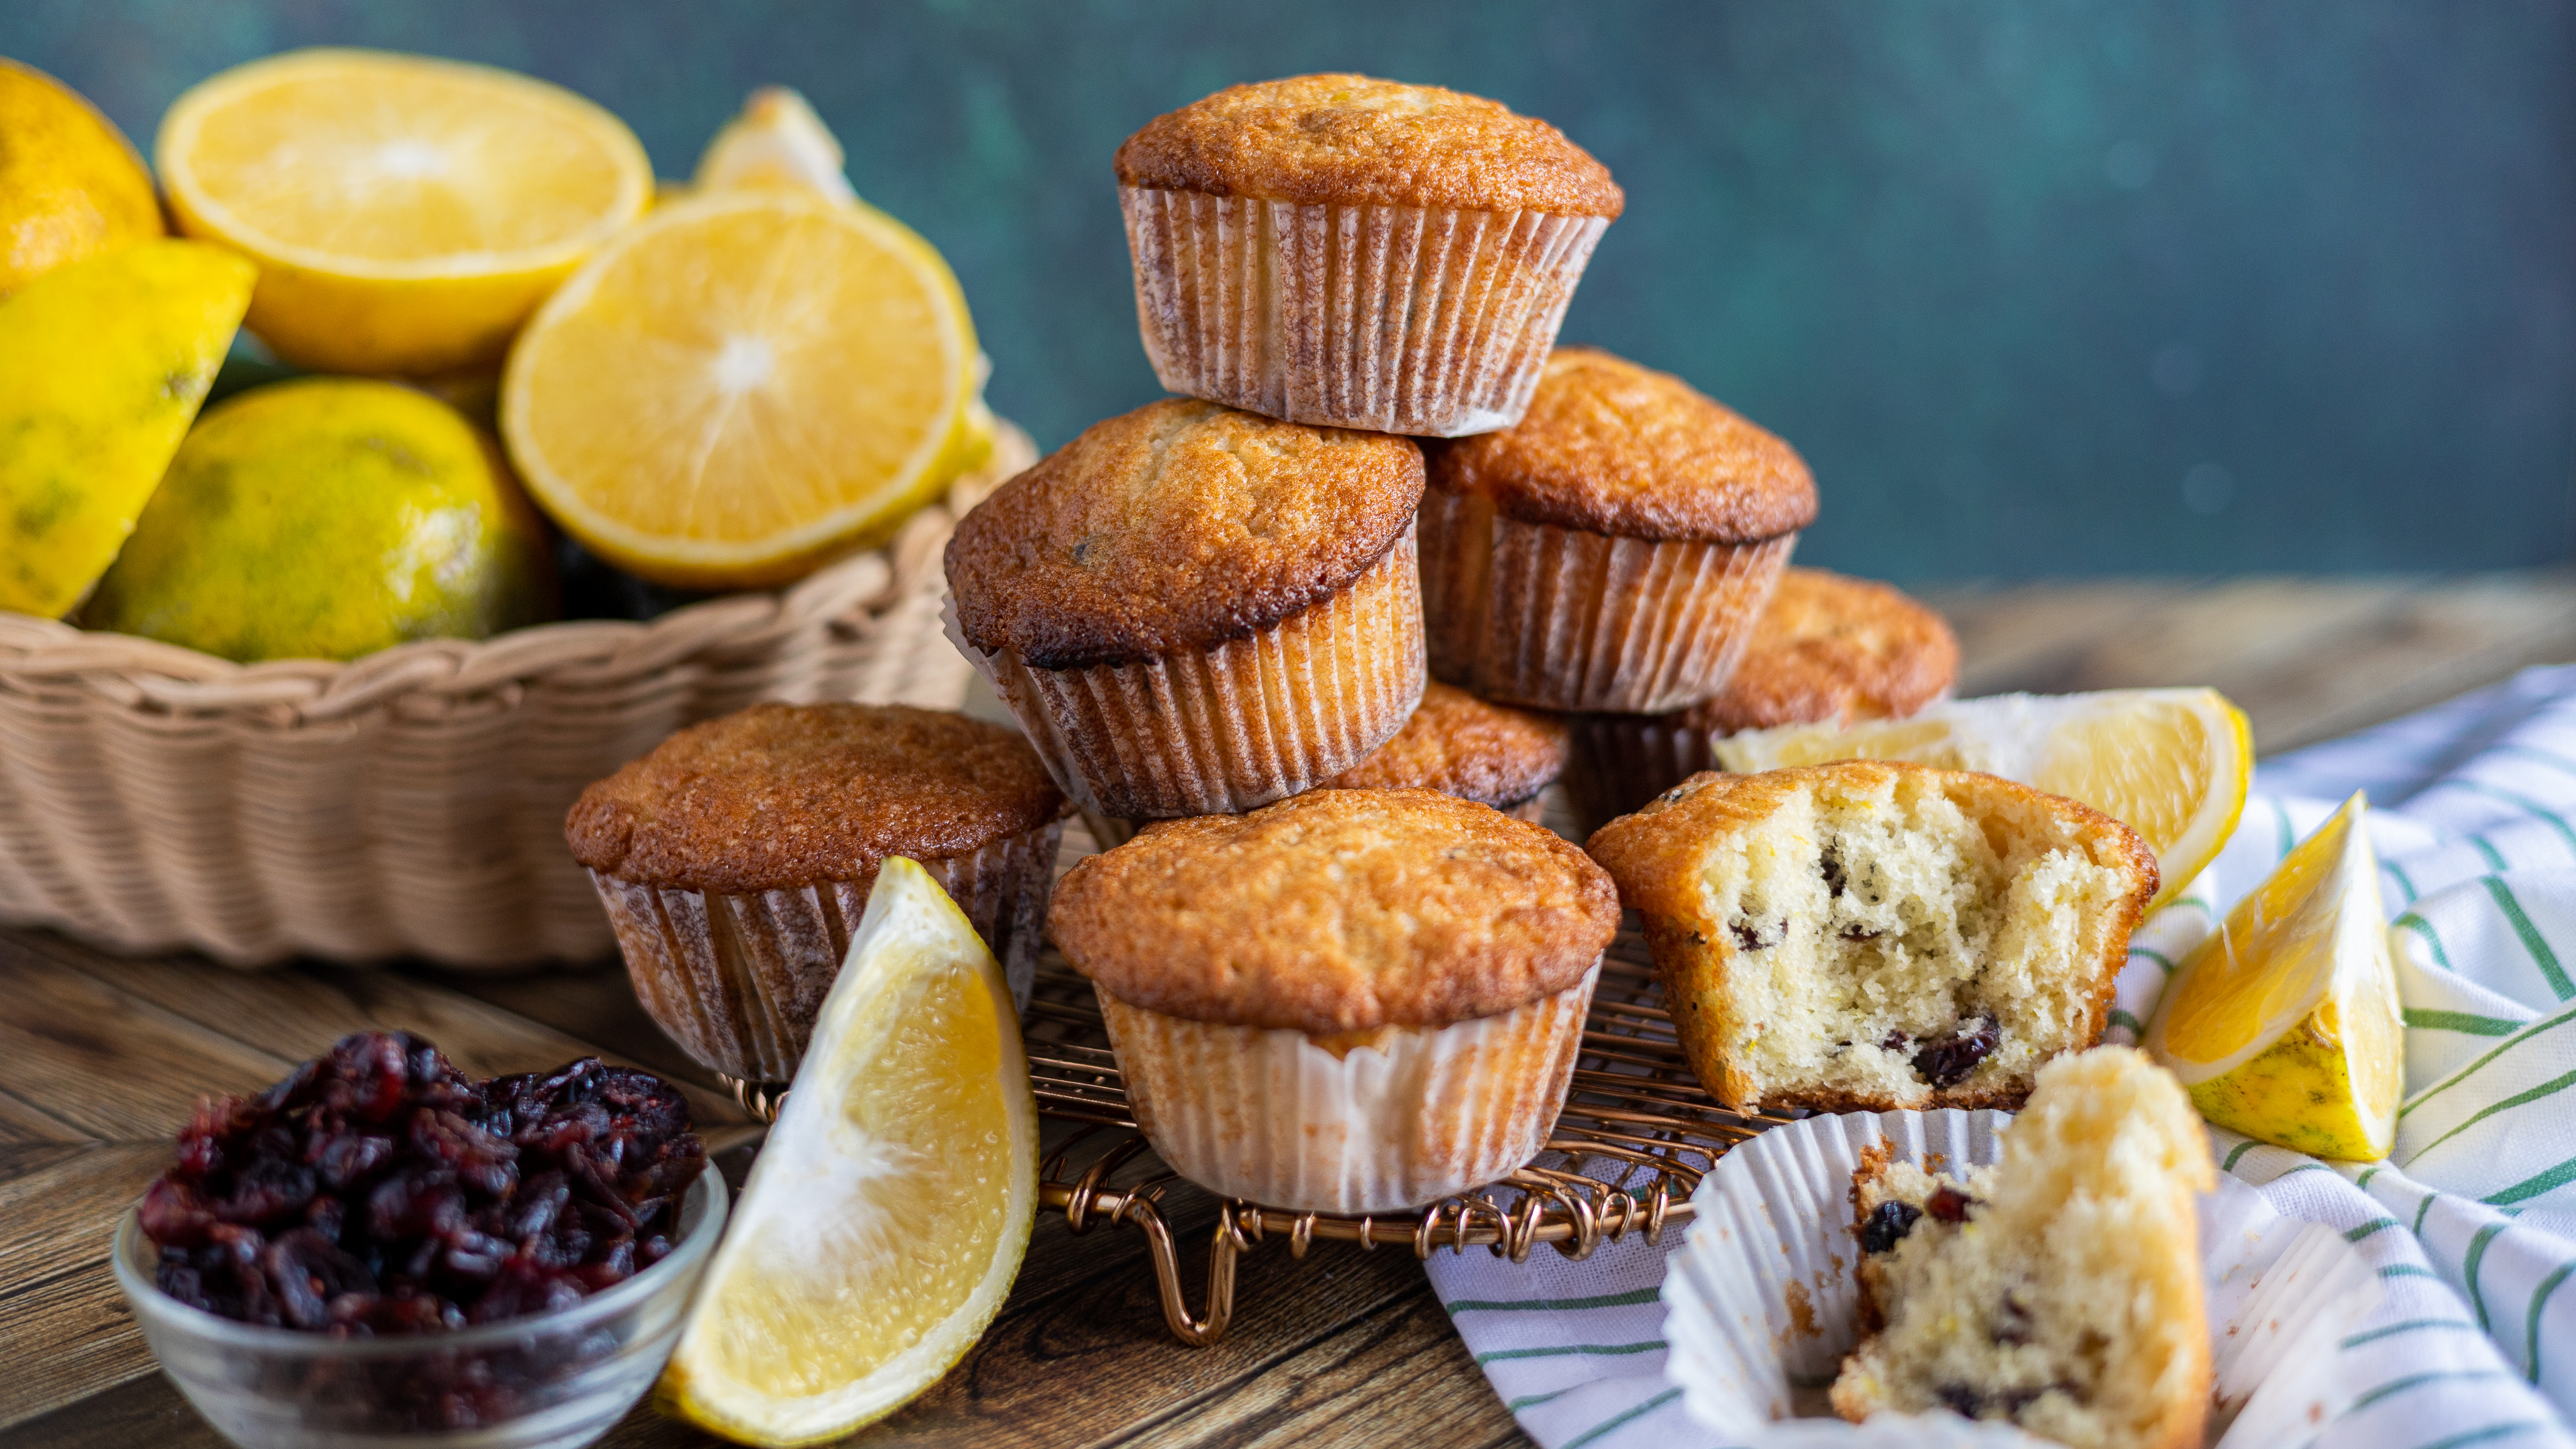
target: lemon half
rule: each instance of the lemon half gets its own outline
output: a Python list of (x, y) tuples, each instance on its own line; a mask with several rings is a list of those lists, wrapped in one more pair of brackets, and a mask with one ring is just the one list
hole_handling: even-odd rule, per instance
[(2161, 885), (2150, 911), (2179, 893), (2222, 849), (2242, 812), (2254, 760), (2249, 727), (2242, 713), (2214, 689), (2186, 688), (2097, 692), (2057, 696), (2016, 694), (1936, 704), (1908, 718), (1843, 725), (1797, 725), (1741, 733), (1716, 742), (1715, 756), (1728, 771), (1757, 771), (1850, 758), (1894, 759), (1995, 774), (2088, 804), (2135, 829), (2157, 853)]
[(492, 67), (366, 50), (312, 48), (227, 69), (186, 92), (163, 117), (155, 155), (181, 230), (221, 241), (256, 259), (262, 272), (247, 324), (283, 358), (314, 370), (428, 376), (497, 365), (521, 323), (595, 248), (641, 213), (652, 196), (652, 171), (640, 141), (615, 115), (561, 87)]
[(538, 503), (591, 551), (653, 582), (692, 588), (760, 587), (796, 579), (835, 555), (879, 542), (980, 458), (969, 408), (978, 385), (976, 344), (962, 293), (944, 261), (919, 237), (881, 212), (787, 187), (706, 192), (662, 207), (617, 238), (542, 307), (511, 352), (501, 394), (501, 424), (513, 458)]
[(700, 1427), (750, 1445), (799, 1445), (839, 1438), (893, 1411), (941, 1378), (966, 1353), (1002, 1306), (1034, 1227), (1037, 1141), (1035, 1103), (1008, 988), (992, 955), (942, 889), (913, 861), (895, 857), (884, 863), (782, 1112), (755, 1164), (659, 1391), (663, 1405)]
[(2231, 910), (2222, 924), (2179, 962), (2143, 1040), (2147, 1049), (2182, 1081), (2209, 1122), (2316, 1156), (2365, 1161), (2382, 1159), (2393, 1145), (2404, 1082), (2402, 1013), (2391, 946), (2377, 885), (2377, 863), (2364, 826), (2367, 802), (2357, 793)]

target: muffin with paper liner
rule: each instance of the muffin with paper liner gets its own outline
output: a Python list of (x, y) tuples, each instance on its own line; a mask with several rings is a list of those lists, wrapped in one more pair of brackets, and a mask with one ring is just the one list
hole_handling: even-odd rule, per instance
[(1413, 517), (1424, 485), (1419, 449), (1407, 438), (1303, 426), (1191, 400), (1165, 400), (1098, 424), (999, 489), (960, 521), (945, 553), (953, 636), (1012, 712), (1063, 788), (1090, 814), (1145, 820), (1246, 810), (1304, 791), (1358, 763), (1401, 729), (1419, 701), (1424, 678)]
[[(1324, 783), (1327, 789), (1427, 789), (1491, 806), (1520, 820), (1539, 822), (1544, 791), (1567, 769), (1570, 727), (1557, 717), (1487, 703), (1454, 687), (1433, 682), (1426, 685), (1419, 706), (1396, 735), (1355, 766)], [(1131, 839), (1136, 822), (1085, 816), (1096, 844), (1105, 849)]]
[(958, 904), (1001, 962), (1015, 999), (1024, 1006), (1031, 989), (1062, 822), (1072, 809), (1028, 744), (1007, 728), (954, 713), (895, 705), (765, 703), (688, 729), (584, 791), (567, 818), (566, 838), (605, 904), (639, 1000), (660, 1027), (702, 1064), (746, 1084), (789, 1082), (885, 859), (915, 859)]
[(1248, 814), (1158, 822), (1118, 849), (1080, 861), (1057, 886), (1048, 931), (1071, 964), (1093, 982), (1138, 1124), (1168, 1165), (1215, 1192), (1285, 1210), (1354, 1214), (1408, 1210), (1503, 1178), (1540, 1152), (1562, 1107), (1601, 959), (1620, 919), (1615, 887), (1584, 854), (1546, 829), (1438, 792), (1320, 789)]
[(1685, 709), (1658, 715), (1592, 714), (1572, 720), (1575, 747), (1565, 777), (1574, 811), (1588, 831), (1632, 810), (1698, 772), (1719, 768), (1714, 742), (1739, 731), (1798, 724), (1903, 718), (1949, 695), (1960, 656), (1956, 637), (1940, 615), (1888, 585), (1814, 569), (1785, 568), (1740, 660), (1720, 692)]
[(1231, 87), (1152, 121), (1118, 148), (1115, 165), (1134, 267), (1140, 332), (1165, 388), (1294, 421), (1419, 435), (1460, 436), (1508, 426), (1520, 417), (1592, 249), (1625, 200), (1606, 168), (1548, 124), (1477, 96), (1347, 74), (1319, 74)]
[(1433, 676), (1498, 701), (1556, 710), (1661, 713), (1694, 704), (1724, 687), (1790, 555), (1797, 533), (1816, 517), (1817, 495), (1806, 465), (1787, 444), (1675, 378), (1591, 348), (1569, 347), (1552, 354), (1526, 417), (1507, 430), (1434, 448), (1419, 526), (1426, 622)]

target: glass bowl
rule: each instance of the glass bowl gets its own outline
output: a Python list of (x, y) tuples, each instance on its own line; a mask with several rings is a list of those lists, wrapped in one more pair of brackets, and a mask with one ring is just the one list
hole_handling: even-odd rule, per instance
[(157, 1254), (130, 1208), (119, 1223), (111, 1256), (117, 1281), (162, 1368), (219, 1433), (246, 1449), (351, 1449), (355, 1446), (469, 1449), (572, 1449), (601, 1437), (646, 1393), (675, 1347), (693, 1292), (726, 1218), (728, 1195), (720, 1173), (709, 1165), (683, 1197), (677, 1240), (668, 1256), (632, 1278), (559, 1311), (445, 1333), (348, 1339), (312, 1332), (240, 1323), (182, 1304), (156, 1286)]

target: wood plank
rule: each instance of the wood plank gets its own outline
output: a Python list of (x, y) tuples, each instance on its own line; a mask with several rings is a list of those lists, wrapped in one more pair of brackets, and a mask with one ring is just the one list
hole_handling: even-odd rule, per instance
[(1962, 697), (2023, 690), (2047, 691), (2068, 672), (2069, 664), (2114, 637), (2143, 614), (2187, 596), (2200, 586), (2186, 581), (2123, 581), (2097, 585), (2038, 585), (1988, 592), (1932, 592), (1924, 600), (1949, 618), (1961, 644), (1962, 662), (1956, 693)]
[(244, 1044), (50, 958), (57, 937), (40, 950), (32, 943), (47, 939), (14, 934), (0, 937), (0, 992), (6, 992), (11, 1008), (0, 1016), (0, 1089), (89, 1135), (117, 1142), (168, 1141), (187, 1122), (198, 1095), (255, 1092), (283, 1077), (293, 1059)]
[(231, 1449), (230, 1445), (192, 1408), (169, 1378), (156, 1372), (111, 1389), (106, 1388), (40, 1417), (11, 1426), (5, 1431), (8, 1449), (131, 1449), (140, 1444), (156, 1449)]
[(150, 1372), (154, 1363), (114, 1283), (108, 1265), (114, 1224), (171, 1157), (166, 1144), (96, 1145), (71, 1158), (0, 1184), (0, 1263), (7, 1264), (7, 1279), (0, 1286), (0, 1363), (11, 1366), (0, 1378), (0, 1428)]
[[(324, 966), (264, 973), (231, 971), (191, 957), (117, 958), (65, 940), (45, 953), (53, 960), (128, 995), (294, 1063), (319, 1055), (349, 1032), (371, 1029), (410, 1029), (438, 1044), (461, 1071), (476, 1077), (552, 1068), (580, 1056), (597, 1054), (622, 1063), (632, 1059), (592, 1041), (557, 1030), (400, 971)], [(712, 1086), (679, 1081), (700, 1123), (738, 1123), (749, 1120), (729, 1096)]]
[(654, 1023), (638, 1001), (621, 962), (612, 957), (604, 962), (504, 975), (445, 972), (418, 967), (417, 978), (590, 1043), (677, 1082), (693, 1083), (711, 1093), (726, 1094), (715, 1072), (692, 1059)]
[(1213, 1394), (1115, 1440), (1122, 1445), (1171, 1449), (1219, 1446), (1299, 1445), (1326, 1439), (1339, 1447), (1405, 1449), (1418, 1445), (1526, 1446), (1532, 1443), (1507, 1411), (1459, 1337), (1429, 1285)]
[(96, 1137), (8, 1092), (0, 1091), (0, 1152), (40, 1146), (76, 1145), (96, 1141)]

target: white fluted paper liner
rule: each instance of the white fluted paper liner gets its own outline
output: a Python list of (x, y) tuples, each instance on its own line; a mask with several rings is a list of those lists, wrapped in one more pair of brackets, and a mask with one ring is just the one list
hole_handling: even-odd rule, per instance
[[(1997, 1161), (2009, 1113), (1948, 1111), (1824, 1115), (1770, 1130), (1728, 1153), (1694, 1194), (1695, 1219), (1684, 1247), (1671, 1256), (1665, 1280), (1667, 1371), (1692, 1417), (1737, 1444), (1772, 1449), (1795, 1445), (2033, 1445), (2041, 1442), (2008, 1425), (1947, 1415), (1879, 1415), (1857, 1427), (1831, 1419), (1822, 1397), (1856, 1339), (1858, 1292), (1850, 1187), (1862, 1151), (1884, 1141), (1893, 1160), (1951, 1173)], [(2296, 1443), (2338, 1413), (2353, 1391), (2338, 1375), (2340, 1327), (2369, 1310), (2383, 1290), (2361, 1254), (2330, 1229), (2281, 1216), (2252, 1187), (2221, 1173), (2217, 1192), (2201, 1199), (2200, 1223), (2214, 1384), (2210, 1438), (2223, 1449)]]
[(1577, 985), (1505, 1013), (1437, 1028), (1393, 1028), (1338, 1053), (1300, 1031), (1231, 1026), (1183, 1019), (1128, 1005), (1102, 990), (1099, 1002), (1139, 1126), (1164, 1161), (1180, 1174), (1222, 1195), (1279, 1209), (1350, 1214), (1411, 1209), (1500, 1180), (1538, 1155), (1562, 1108), (1599, 968), (1598, 961)]
[[(659, 887), (590, 872), (605, 905), (640, 1002), (658, 1025), (700, 1063), (747, 1082), (787, 1082), (803, 1054), (815, 1017), (844, 960), (852, 930), (862, 918), (875, 877), (739, 895)], [(1062, 824), (1054, 821), (959, 856), (919, 862), (959, 906), (1000, 962), (1016, 1006), (1025, 1009), (1033, 984)]]
[(1417, 435), (1460, 436), (1512, 426), (1524, 414), (1579, 278), (1608, 220), (1528, 211), (1484, 212), (1388, 205), (1295, 204), (1248, 197), (1121, 186), (1120, 197), (1131, 249), (1142, 341), (1165, 389), (1294, 422)]
[(1026, 667), (1011, 650), (988, 654), (965, 641), (952, 601), (943, 617), (951, 640), (986, 677), (1063, 789), (1086, 813), (1114, 819), (1157, 819), (1247, 811), (1309, 789), (1354, 765), (1401, 729), (1418, 704), (1425, 680), (1419, 578), (1413, 532), (1409, 527), (1387, 554), (1336, 594), (1248, 638), (1135, 663), (1055, 670)]
[(1423, 605), (1432, 676), (1494, 701), (1553, 710), (1651, 714), (1680, 709), (1713, 695), (1732, 673), (1793, 549), (1796, 533), (1744, 544), (1636, 539), (1528, 523), (1505, 517), (1482, 494), (1427, 493), (1419, 515)]

